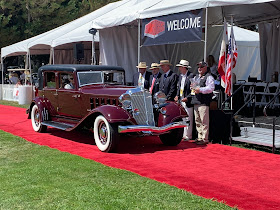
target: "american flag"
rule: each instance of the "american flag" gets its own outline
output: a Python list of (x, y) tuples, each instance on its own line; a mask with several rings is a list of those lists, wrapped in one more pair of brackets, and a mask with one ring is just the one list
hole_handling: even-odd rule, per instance
[(235, 67), (238, 55), (237, 48), (234, 36), (233, 30), (233, 26), (231, 26), (231, 32), (229, 44), (228, 49), (227, 60), (226, 75), (225, 80), (226, 84), (225, 93), (230, 96), (231, 94), (231, 89), (232, 85), (231, 83), (232, 69)]
[(227, 53), (226, 52), (226, 48), (228, 44), (228, 40), (227, 25), (226, 20), (224, 17), (224, 22), (223, 37), (221, 45), (220, 53), (219, 58), (218, 68), (218, 72), (221, 77), (221, 83), (222, 87), (225, 87), (225, 81), (226, 63), (226, 57)]

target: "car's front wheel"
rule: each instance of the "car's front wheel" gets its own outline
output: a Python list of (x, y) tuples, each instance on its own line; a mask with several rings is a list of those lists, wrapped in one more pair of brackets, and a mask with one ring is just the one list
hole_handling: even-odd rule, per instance
[(118, 140), (118, 135), (117, 131), (116, 126), (109, 123), (104, 116), (100, 115), (95, 119), (94, 124), (94, 136), (95, 142), (98, 148), (103, 152), (112, 152), (115, 148), (117, 144)]
[(34, 130), (34, 131), (39, 132), (45, 132), (47, 130), (47, 126), (43, 125), (42, 126), (41, 119), (41, 114), (39, 109), (37, 105), (34, 105), (32, 108), (31, 114), (31, 118), (32, 126)]
[(170, 133), (163, 134), (159, 136), (160, 138), (160, 139), (164, 145), (170, 146), (174, 146), (178, 145), (181, 141), (183, 136), (184, 128), (173, 129)]

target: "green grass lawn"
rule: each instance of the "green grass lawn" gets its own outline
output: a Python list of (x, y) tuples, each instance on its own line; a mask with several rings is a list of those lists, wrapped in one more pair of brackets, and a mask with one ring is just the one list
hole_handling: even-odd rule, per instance
[(230, 207), (212, 200), (208, 200), (191, 194), (185, 191), (138, 175), (130, 172), (105, 166), (99, 163), (47, 147), (34, 144), (0, 130), (0, 178), (1, 182), (0, 193), (0, 209), (231, 209)]
[(3, 105), (15, 106), (16, 107), (27, 108), (25, 109), (29, 108), (29, 105), (19, 105), (19, 103), (15, 101), (12, 101), (0, 100), (0, 104)]

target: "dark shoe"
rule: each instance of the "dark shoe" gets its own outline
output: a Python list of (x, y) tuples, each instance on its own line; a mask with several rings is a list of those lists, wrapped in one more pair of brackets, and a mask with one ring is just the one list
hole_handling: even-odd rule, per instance
[(195, 143), (199, 141), (203, 141), (200, 139), (196, 138), (194, 141)]
[(203, 140), (199, 140), (201, 141), (196, 141), (196, 144), (199, 145), (205, 145), (209, 143), (209, 141)]

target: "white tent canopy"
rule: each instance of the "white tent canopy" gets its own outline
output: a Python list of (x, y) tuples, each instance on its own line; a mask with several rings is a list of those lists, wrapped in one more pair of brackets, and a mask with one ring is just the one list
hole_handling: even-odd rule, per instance
[(171, 0), (157, 0), (153, 1), (149, 0), (130, 0), (132, 1), (127, 1), (119, 8), (101, 16), (93, 20), (93, 28), (101, 29), (127, 24), (139, 19), (143, 19), (172, 14), (187, 11), (205, 8), (209, 8), (209, 12), (208, 25), (222, 23), (224, 15), (229, 20), (231, 15), (234, 15), (234, 22), (238, 24), (248, 24), (280, 17), (279, 11), (280, 5), (280, 0)]
[[(100, 29), (100, 42), (101, 60), (102, 64), (115, 65), (123, 66), (128, 71), (127, 80), (131, 82), (132, 74), (137, 71), (135, 67), (137, 63), (138, 52), (139, 46), (137, 38), (139, 35), (139, 29), (136, 21), (140, 19), (149, 18), (203, 8), (208, 8), (208, 30), (206, 55), (213, 54), (217, 59), (219, 51), (218, 47), (221, 42), (221, 36), (217, 37), (218, 30), (210, 26), (222, 23), (224, 16), (229, 21), (232, 15), (235, 24), (250, 24), (273, 19), (280, 17), (280, 0), (203, 0), (159, 0), (155, 1), (147, 0), (132, 0), (125, 3), (116, 10), (112, 11), (93, 20), (92, 27)], [(183, 58), (188, 59), (193, 65), (198, 61), (203, 59), (204, 52), (204, 42), (192, 43), (159, 46), (141, 47), (140, 54), (140, 59), (149, 63), (153, 62), (157, 62), (161, 59), (169, 59), (174, 63)], [(254, 74), (250, 76), (259, 76), (259, 61), (250, 61), (251, 63), (246, 66), (243, 62), (243, 67), (240, 66), (240, 72), (251, 70), (236, 79), (245, 79), (246, 74)], [(257, 58), (247, 53), (247, 63), (250, 58)], [(253, 54), (257, 55), (257, 48)], [(240, 45), (240, 50), (245, 47)], [(125, 55), (126, 59), (122, 59)], [(250, 66), (253, 62), (254, 66)], [(241, 52), (240, 57), (243, 56)]]
[[(237, 45), (238, 51), (238, 57), (237, 61), (236, 66), (233, 70), (237, 77), (237, 80), (247, 80), (248, 77), (256, 77), (261, 80), (261, 69), (260, 50), (259, 33), (251, 31), (237, 27), (234, 26), (233, 28)], [(230, 27), (228, 27), (228, 31), (230, 31)]]

